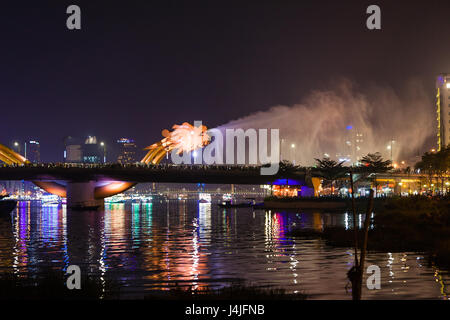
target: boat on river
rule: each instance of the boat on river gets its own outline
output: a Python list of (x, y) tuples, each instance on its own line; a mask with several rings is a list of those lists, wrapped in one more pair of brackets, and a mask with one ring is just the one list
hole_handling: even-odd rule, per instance
[(222, 202), (218, 204), (219, 207), (224, 208), (237, 208), (252, 207), (256, 204), (254, 199), (252, 198), (245, 198), (248, 200), (252, 200), (250, 201), (240, 202), (236, 202), (232, 200), (227, 200)]
[(0, 215), (6, 214), (10, 214), (16, 207), (17, 205), (17, 201), (13, 200), (2, 200), (8, 197), (8, 195), (0, 195)]

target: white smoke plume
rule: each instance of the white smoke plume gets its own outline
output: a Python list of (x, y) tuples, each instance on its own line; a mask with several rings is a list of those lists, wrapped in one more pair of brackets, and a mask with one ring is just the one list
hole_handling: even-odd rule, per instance
[[(314, 164), (314, 158), (321, 158), (328, 154), (333, 160), (350, 155), (354, 158), (368, 153), (379, 152), (387, 159), (391, 158), (390, 144), (392, 139), (392, 157), (394, 161), (407, 161), (409, 165), (414, 165), (414, 157), (423, 151), (425, 143), (431, 141), (435, 135), (436, 120), (432, 93), (426, 92), (421, 84), (416, 81), (409, 81), (401, 94), (389, 88), (381, 87), (372, 87), (364, 92), (358, 92), (350, 81), (342, 79), (334, 90), (312, 92), (302, 103), (291, 106), (275, 106), (265, 111), (261, 111), (230, 122), (219, 127), (222, 130), (229, 128), (280, 129), (280, 136), (283, 140), (281, 147), (283, 160), (289, 160), (305, 166)], [(362, 137), (355, 135), (362, 133)]]

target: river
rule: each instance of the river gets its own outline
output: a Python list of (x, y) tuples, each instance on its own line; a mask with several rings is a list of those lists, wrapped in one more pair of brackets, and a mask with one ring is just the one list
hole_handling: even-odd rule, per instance
[[(354, 261), (352, 248), (336, 248), (328, 246), (321, 240), (292, 238), (286, 233), (293, 228), (308, 228), (321, 229), (325, 226), (352, 226), (351, 216), (344, 213), (313, 213), (254, 210), (250, 208), (220, 209), (216, 204), (205, 204), (192, 200), (172, 200), (154, 199), (152, 203), (132, 204), (106, 204), (104, 211), (90, 212), (68, 211), (61, 205), (44, 206), (28, 202), (20, 202), (13, 219), (0, 218), (0, 272), (24, 274), (42, 273), (49, 268), (60, 270), (74, 264), (80, 266), (82, 271), (104, 279), (109, 278), (119, 283), (124, 298), (141, 298), (148, 290), (173, 288), (174, 285), (198, 288), (209, 286), (215, 288), (228, 285), (234, 281), (242, 281), (248, 284), (285, 289), (287, 293), (304, 293), (311, 299), (351, 299), (351, 293), (346, 291), (346, 273)], [(428, 264), (425, 255), (415, 252), (395, 253), (368, 253), (366, 265), (378, 265), (381, 270), (381, 290), (363, 289), (363, 299), (449, 299), (449, 288), (450, 274)]]

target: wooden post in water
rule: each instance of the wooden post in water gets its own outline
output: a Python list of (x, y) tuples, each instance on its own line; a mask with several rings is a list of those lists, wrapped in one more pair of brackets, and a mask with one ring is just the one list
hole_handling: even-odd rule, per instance
[(358, 300), (362, 299), (361, 298), (362, 289), (362, 285), (364, 270), (365, 258), (367, 249), (368, 237), (368, 232), (370, 225), (371, 216), (373, 209), (374, 196), (374, 192), (371, 188), (369, 196), (369, 200), (366, 212), (364, 226), (364, 237), (361, 250), (360, 261), (359, 266), (360, 264), (360, 275), (358, 285), (358, 293), (359, 295)]
[(358, 230), (356, 210), (355, 205), (354, 190), (353, 173), (350, 168), (350, 182), (351, 186), (352, 208), (353, 223), (354, 235), (354, 254), (355, 258), (354, 267), (349, 271), (348, 276), (352, 284), (352, 300), (359, 300), (360, 295), (359, 288), (359, 280), (361, 272), (358, 261)]
[(350, 181), (351, 187), (352, 207), (353, 224), (354, 230), (354, 245), (355, 263), (355, 267), (359, 266), (358, 265), (358, 250), (357, 252), (358, 244), (358, 231), (356, 210), (355, 206), (354, 191), (354, 186), (353, 179), (352, 170), (350, 170)]

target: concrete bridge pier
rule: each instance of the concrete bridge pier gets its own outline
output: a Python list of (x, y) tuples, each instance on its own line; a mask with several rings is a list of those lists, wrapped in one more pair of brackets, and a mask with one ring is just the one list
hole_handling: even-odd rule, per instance
[(90, 181), (86, 182), (67, 182), (67, 208), (86, 209), (93, 209), (102, 208), (104, 205), (104, 199), (96, 199), (94, 195), (96, 186), (96, 181)]

